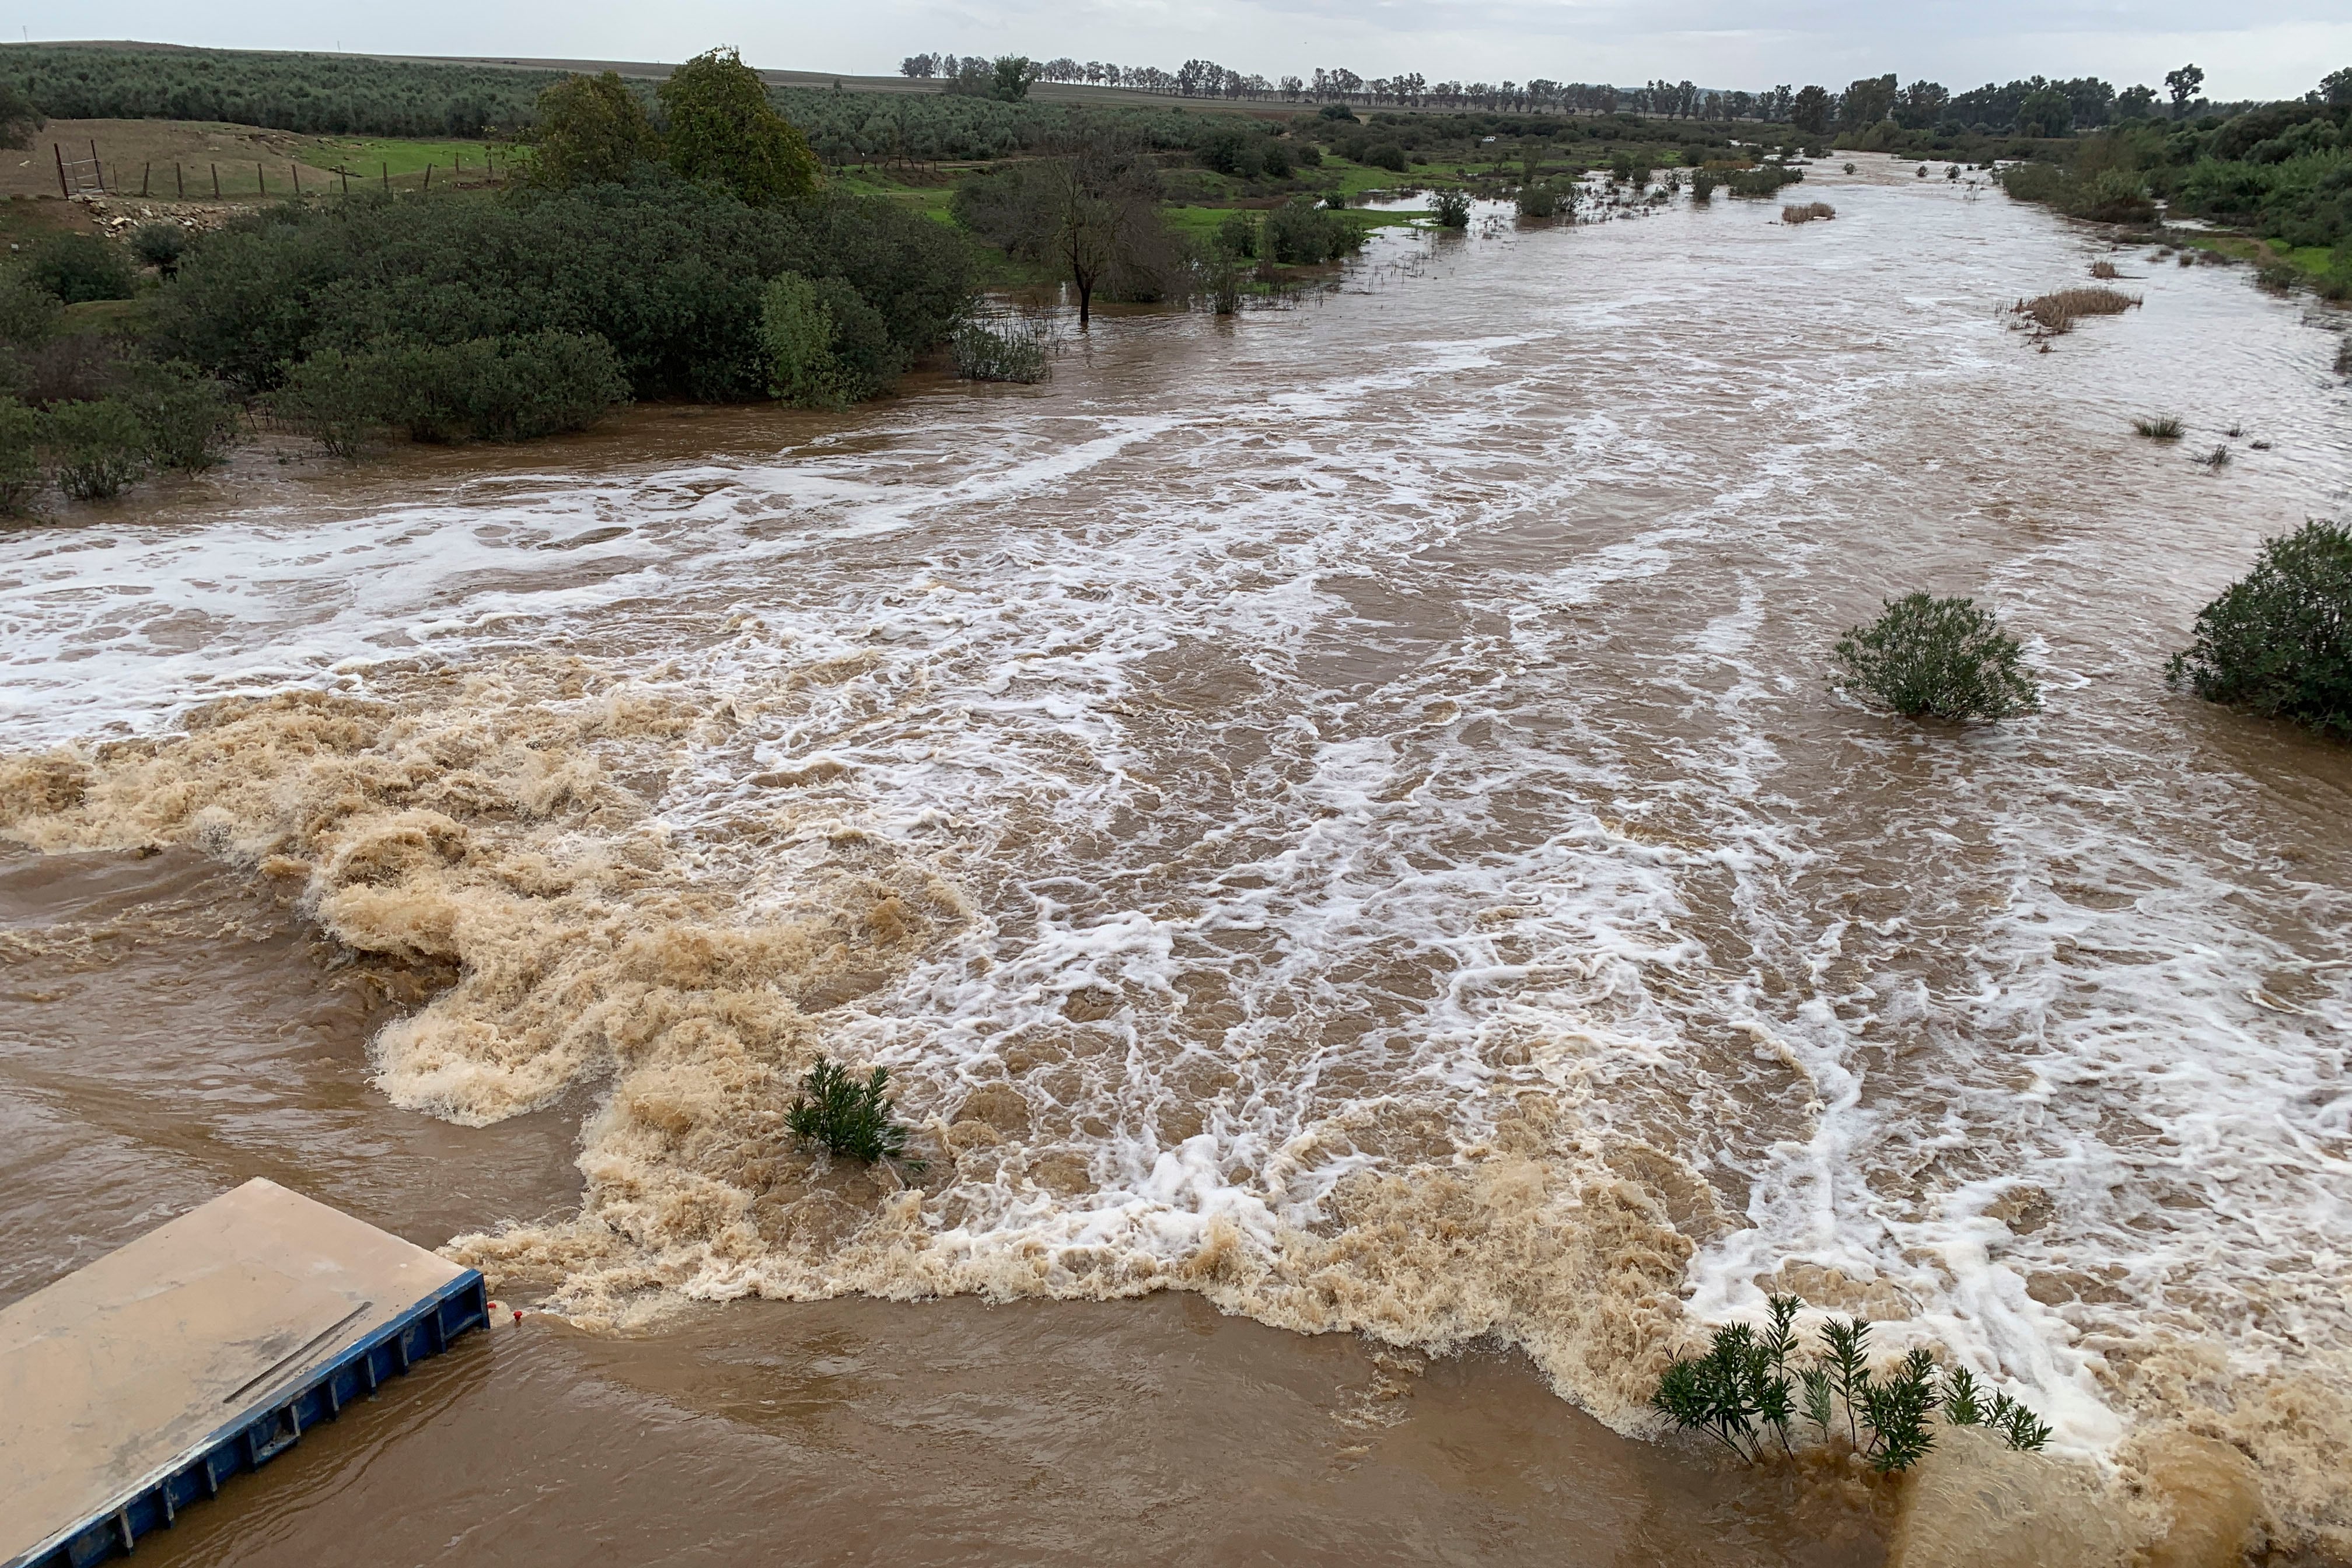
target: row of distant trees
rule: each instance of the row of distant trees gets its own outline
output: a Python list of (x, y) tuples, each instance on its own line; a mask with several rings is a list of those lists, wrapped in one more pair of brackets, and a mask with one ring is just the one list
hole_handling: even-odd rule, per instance
[[(2118, 89), (2100, 78), (2053, 79), (2037, 76), (1955, 94), (1940, 83), (1920, 79), (1903, 87), (1895, 74), (1854, 80), (1844, 91), (1780, 84), (1760, 91), (1701, 89), (1692, 81), (1654, 80), (1634, 87), (1534, 79), (1524, 82), (1432, 81), (1418, 73), (1368, 78), (1345, 68), (1317, 68), (1309, 78), (1242, 73), (1204, 59), (1187, 60), (1178, 70), (1060, 57), (1045, 61), (919, 53), (902, 61), (903, 76), (1011, 98), (1033, 80), (1123, 88), (1176, 97), (1537, 113), (1632, 113), (1653, 117), (1789, 122), (1811, 134), (1856, 130), (1891, 120), (1905, 129), (1978, 130), (2036, 136), (2061, 136), (2158, 113), (2159, 96), (2146, 85)], [(2170, 110), (2178, 118), (2200, 104), (2204, 71), (2189, 64), (2165, 78)]]

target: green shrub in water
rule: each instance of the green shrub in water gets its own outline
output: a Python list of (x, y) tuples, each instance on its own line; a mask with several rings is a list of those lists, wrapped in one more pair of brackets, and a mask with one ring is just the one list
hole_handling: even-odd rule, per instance
[(288, 426), (310, 437), (332, 455), (348, 459), (358, 457), (365, 444), (384, 423), (383, 391), (376, 381), (373, 356), (329, 349), (292, 366), (268, 406)]
[(1559, 208), (1559, 194), (1554, 187), (1547, 183), (1530, 182), (1520, 185), (1515, 193), (1514, 200), (1517, 215), (1526, 218), (1549, 218), (1556, 215)]
[(1431, 200), (1431, 212), (1439, 226), (1458, 229), (1466, 228), (1471, 215), (1471, 199), (1467, 192), (1455, 186), (1433, 191)]
[(2185, 682), (2202, 698), (2304, 725), (2335, 738), (2352, 740), (2352, 527), (2314, 520), (2294, 533), (2266, 540), (2256, 567), (2199, 613), (2192, 647), (2172, 657), (2166, 674), (2175, 685)]
[(549, 330), (530, 334), (478, 339), (449, 345), (403, 344), (355, 356), (380, 388), (379, 417), (421, 442), (446, 442), (467, 437), (510, 443), (585, 427), (627, 399), (627, 382), (608, 342), (594, 335)]
[(48, 451), (52, 468), (58, 487), (71, 498), (86, 500), (111, 498), (140, 476), (146, 467), (147, 430), (134, 410), (124, 401), (111, 397), (99, 400), (58, 402), (42, 414), (40, 439)]
[(1885, 612), (1873, 625), (1853, 628), (1832, 648), (1833, 685), (1866, 694), (1906, 716), (1944, 719), (1999, 719), (2039, 710), (2039, 687), (2022, 664), (2021, 644), (2000, 631), (1992, 615), (1962, 598), (1938, 599), (1916, 592), (1885, 605)]
[(1365, 232), (1357, 224), (1317, 205), (1312, 198), (1298, 197), (1265, 214), (1260, 255), (1279, 264), (1312, 266), (1334, 260), (1362, 247)]
[(1999, 1433), (2012, 1448), (2035, 1451), (2046, 1444), (2052, 1430), (2029, 1410), (2003, 1394), (1986, 1402), (1972, 1374), (1961, 1367), (1944, 1375), (1926, 1350), (1915, 1350), (1890, 1369), (1874, 1373), (1867, 1363), (1869, 1322), (1858, 1320), (1827, 1319), (1809, 1364), (1801, 1363), (1794, 1321), (1802, 1302), (1792, 1295), (1769, 1297), (1766, 1327), (1736, 1322), (1716, 1329), (1706, 1354), (1674, 1360), (1660, 1376), (1651, 1405), (1681, 1429), (1704, 1432), (1750, 1464), (1768, 1458), (1768, 1442), (1794, 1454), (1793, 1421), (1801, 1414), (1824, 1443), (1839, 1434), (1881, 1474), (1906, 1471), (1934, 1448), (1931, 1416), (1949, 1426), (1984, 1426)]
[(967, 379), (1029, 384), (1045, 382), (1051, 372), (1045, 330), (1010, 322), (992, 325), (974, 320), (961, 326), (950, 340), (956, 373)]
[(787, 1124), (793, 1135), (835, 1155), (871, 1163), (902, 1158), (908, 1130), (893, 1119), (894, 1103), (887, 1097), (888, 1070), (877, 1066), (865, 1080), (857, 1080), (831, 1061), (820, 1061), (803, 1080), (801, 1093), (788, 1112)]
[(225, 462), (236, 433), (237, 412), (220, 383), (175, 365), (140, 367), (123, 398), (138, 414), (146, 433), (145, 457), (155, 465), (194, 474)]
[(814, 278), (785, 271), (771, 281), (762, 298), (760, 338), (767, 358), (772, 395), (796, 406), (840, 408), (886, 391), (900, 365), (885, 319), (847, 281), (837, 277)]

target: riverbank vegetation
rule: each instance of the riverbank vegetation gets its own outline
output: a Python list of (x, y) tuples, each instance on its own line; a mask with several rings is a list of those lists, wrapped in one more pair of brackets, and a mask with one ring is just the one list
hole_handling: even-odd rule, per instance
[(895, 1102), (888, 1096), (888, 1069), (877, 1066), (861, 1080), (829, 1060), (820, 1060), (804, 1077), (798, 1095), (787, 1113), (787, 1127), (794, 1137), (835, 1155), (871, 1164), (901, 1160), (919, 1172), (925, 1162), (904, 1159), (909, 1131), (895, 1116)]
[(2251, 107), (2240, 112), (2176, 119), (2137, 118), (2118, 123), (2000, 173), (2002, 186), (2015, 198), (2044, 204), (2074, 217), (2116, 223), (2147, 223), (2163, 202), (2168, 212), (2221, 225), (2221, 234), (2167, 235), (2181, 243), (2226, 248), (2258, 264), (2275, 287), (2309, 283), (2330, 298), (2352, 298), (2352, 69), (2335, 71), (2300, 100)]
[(2352, 527), (2315, 520), (2291, 534), (2266, 540), (2256, 567), (2199, 613), (2192, 646), (2173, 657), (2166, 673), (2172, 685), (2185, 684), (2201, 698), (2298, 724), (2338, 740), (2352, 741)]
[(1936, 598), (1922, 591), (1886, 603), (1877, 622), (1851, 629), (1833, 647), (1832, 685), (1862, 695), (1905, 716), (1945, 720), (1997, 720), (2039, 710), (2039, 685), (2023, 664), (2021, 644), (2000, 630), (1993, 615), (1965, 598)]

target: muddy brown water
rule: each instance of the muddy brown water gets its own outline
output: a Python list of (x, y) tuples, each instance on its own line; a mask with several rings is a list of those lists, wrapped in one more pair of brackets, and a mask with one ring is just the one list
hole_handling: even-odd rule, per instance
[[(911, 381), (900, 400), (845, 416), (654, 409), (530, 450), (408, 453), (352, 470), (254, 453), (228, 474), (0, 538), (5, 860), (0, 860), (0, 1300), (13, 1299), (243, 1177), (262, 1174), (482, 1266), (541, 1312), (431, 1367), (158, 1545), (193, 1562), (740, 1558), (777, 1539), (873, 1560), (1874, 1562), (1883, 1528), (1864, 1499), (1738, 1476), (1638, 1434), (1650, 1368), (1692, 1325), (1754, 1313), (1776, 1285), (1970, 1366), (2051, 1418), (2060, 1451), (2128, 1479), (2138, 1436), (2184, 1419), (2258, 1460), (2275, 1540), (2317, 1552), (2346, 1540), (2347, 1142), (2347, 754), (2168, 691), (2161, 662), (2263, 536), (2346, 505), (2352, 440), (2327, 323), (2223, 270), (2116, 256), (2146, 305), (2035, 349), (2001, 308), (2079, 278), (2105, 245), (2031, 209), (1878, 162), (1808, 177), (1839, 217), (1795, 228), (1736, 201), (1585, 226), (1391, 239), (1315, 307), (1245, 317), (1120, 315), (1034, 390)], [(1919, 729), (1829, 694), (1822, 655), (1838, 632), (1912, 587), (1976, 594), (2025, 637), (2046, 710), (1997, 729)], [(891, 1065), (928, 1166), (901, 1183), (826, 1166), (781, 1135), (793, 1083), (817, 1053)], [(2131, 415), (2185, 417), (2182, 448), (2134, 439)]]

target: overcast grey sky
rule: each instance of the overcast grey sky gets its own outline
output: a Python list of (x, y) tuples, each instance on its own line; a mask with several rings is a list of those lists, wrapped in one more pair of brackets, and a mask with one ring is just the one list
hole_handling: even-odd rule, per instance
[(76, 0), (65, 5), (0, 0), (6, 36), (137, 38), (223, 47), (677, 60), (718, 42), (734, 43), (758, 66), (852, 73), (887, 73), (908, 52), (1013, 52), (1168, 67), (1195, 56), (1272, 77), (1341, 66), (1369, 78), (1414, 70), (1430, 78), (1643, 81), (1659, 76), (1727, 89), (1816, 81), (1835, 88), (1865, 73), (1932, 78), (1955, 89), (2039, 73), (2158, 86), (2166, 70), (2189, 60), (2206, 68), (2208, 94), (2221, 99), (2296, 95), (2352, 58), (2352, 5), (2346, 0), (1947, 0), (1869, 7), (1788, 0), (1687, 0), (1680, 5), (1592, 0), (838, 0), (829, 3), (675, 0), (622, 5), (607, 0), (409, 0), (392, 5), (322, 7), (311, 0), (243, 0), (211, 7), (173, 0)]

